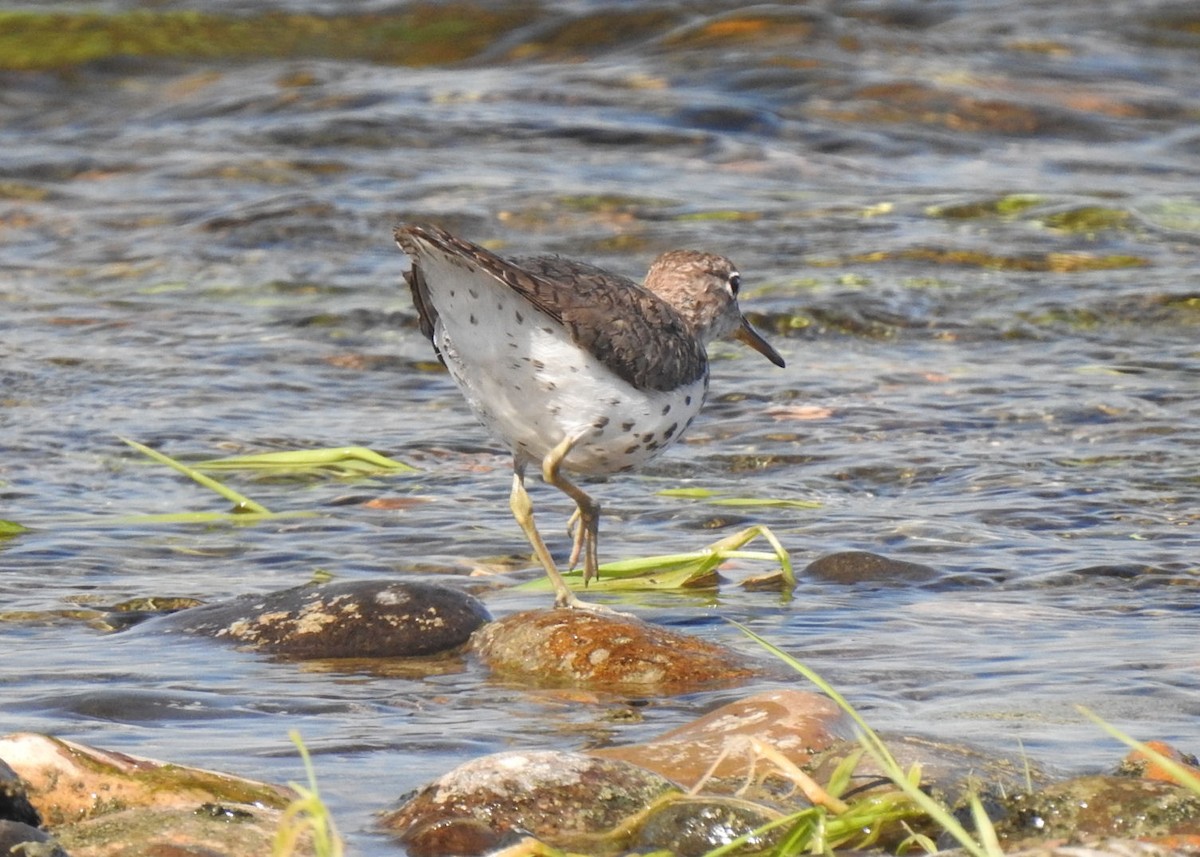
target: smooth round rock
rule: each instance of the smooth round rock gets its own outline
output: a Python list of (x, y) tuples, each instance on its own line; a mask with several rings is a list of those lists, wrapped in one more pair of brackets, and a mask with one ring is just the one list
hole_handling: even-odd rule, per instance
[(782, 813), (746, 800), (706, 796), (666, 804), (654, 810), (641, 828), (636, 850), (640, 852), (661, 851), (680, 857), (700, 857), (719, 847), (725, 846), (742, 835), (750, 835), (737, 854), (767, 852), (787, 831), (786, 825), (757, 835), (752, 832), (780, 818)]
[(849, 720), (834, 702), (820, 694), (794, 689), (776, 689), (762, 692), (728, 703), (672, 730), (639, 743), (599, 748), (588, 752), (598, 757), (624, 760), (664, 775), (686, 788), (693, 788), (702, 783), (707, 794), (744, 790), (755, 775), (774, 768), (771, 762), (757, 758), (746, 739), (756, 739), (801, 769), (809, 765), (815, 756), (841, 738), (854, 734)]
[[(584, 846), (606, 852), (622, 851), (633, 833), (625, 824), (664, 795), (680, 791), (670, 780), (630, 764), (562, 751), (515, 751), (491, 755), (465, 763), (422, 789), (401, 808), (383, 818), (382, 827), (395, 833), (412, 857), (438, 857), (449, 854), (468, 855), (490, 852), (506, 835), (526, 832), (558, 847)], [(597, 849), (596, 836), (614, 832), (614, 840)]]
[(894, 559), (867, 551), (844, 551), (817, 558), (804, 569), (804, 577), (840, 584), (871, 583), (890, 585), (921, 583), (936, 579), (940, 573), (931, 566), (907, 561)]
[(508, 676), (517, 676), (540, 685), (578, 686), (624, 693), (679, 693), (707, 687), (735, 685), (759, 673), (739, 652), (622, 614), (594, 612), (582, 609), (555, 609), (515, 614), (489, 624), (475, 635), (475, 652), (493, 671)]
[(428, 583), (369, 580), (311, 585), (192, 608), (145, 623), (140, 627), (212, 637), (280, 655), (298, 658), (374, 658), (426, 656), (448, 651), (468, 642), (472, 633), (491, 618), (480, 601), (457, 589)]

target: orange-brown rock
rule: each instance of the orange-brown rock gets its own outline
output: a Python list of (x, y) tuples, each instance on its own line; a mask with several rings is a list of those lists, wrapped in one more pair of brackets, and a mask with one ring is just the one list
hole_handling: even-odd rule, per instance
[(848, 723), (837, 705), (823, 695), (799, 690), (781, 689), (759, 693), (725, 705), (691, 722), (644, 743), (594, 750), (591, 755), (629, 761), (669, 777), (687, 788), (695, 786), (706, 774), (718, 779), (743, 780), (772, 767), (771, 763), (759, 757), (744, 739), (753, 738), (777, 752), (798, 767), (807, 766), (814, 754), (823, 750), (840, 737), (850, 735)]
[(583, 686), (623, 693), (679, 693), (706, 687), (734, 685), (754, 675), (759, 671), (735, 651), (701, 639), (647, 623), (630, 616), (581, 610), (556, 609), (515, 614), (482, 627), (474, 636), (475, 651), (496, 674), (520, 677), (538, 684)]

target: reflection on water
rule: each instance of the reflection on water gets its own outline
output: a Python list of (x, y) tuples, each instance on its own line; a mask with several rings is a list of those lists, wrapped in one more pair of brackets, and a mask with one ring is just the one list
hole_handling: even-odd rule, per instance
[[(373, 796), (395, 796), (467, 758), (504, 747), (639, 740), (731, 695), (653, 702), (640, 724), (614, 723), (603, 706), (568, 706), (486, 683), (473, 666), (427, 679), (306, 669), (189, 641), (101, 635), (64, 611), (146, 595), (216, 598), (294, 585), (323, 570), (346, 578), (405, 573), (479, 588), (497, 614), (544, 602), (465, 575), (482, 567), (509, 569), (526, 547), (507, 510), (507, 459), (475, 426), (415, 329), (389, 227), (426, 218), (512, 253), (566, 252), (638, 277), (658, 250), (688, 245), (730, 254), (745, 274), (745, 307), (789, 361), (781, 373), (733, 347), (716, 350), (712, 400), (686, 440), (647, 472), (600, 485), (606, 558), (689, 549), (749, 520), (770, 525), (803, 563), (838, 549), (872, 550), (939, 568), (935, 582), (803, 583), (791, 604), (730, 588), (713, 597), (655, 595), (632, 603), (645, 616), (742, 645), (722, 617), (745, 621), (828, 675), (885, 730), (923, 729), (1074, 770), (1108, 763), (1117, 751), (1073, 711), (1080, 702), (1143, 736), (1194, 745), (1197, 701), (1195, 529), (1200, 500), (1194, 441), (1200, 422), (1197, 257), (1196, 15), (1185, 6), (1074, 1), (1044, 9), (1017, 2), (930, 7), (871, 2), (743, 11), (717, 4), (636, 12), (589, 2), (502, 13), (457, 66), (416, 54), (379, 59), (351, 37), (205, 58), (197, 52), (0, 73), (0, 330), (2, 516), (35, 529), (0, 546), (3, 609), (41, 615), (2, 623), (4, 728), (41, 730), (128, 751), (283, 781), (300, 775), (286, 731), (299, 728), (355, 847), (386, 853), (369, 833)], [(122, 515), (217, 507), (209, 495), (124, 448), (125, 435), (185, 458), (278, 448), (367, 445), (423, 468), (418, 476), (237, 483), (270, 509), (319, 509), (320, 518), (214, 530), (118, 521)], [(655, 492), (692, 483), (732, 494), (820, 500), (822, 509), (720, 508)], [(537, 489), (548, 535), (563, 504)], [(387, 510), (364, 505), (377, 498), (426, 500)]]

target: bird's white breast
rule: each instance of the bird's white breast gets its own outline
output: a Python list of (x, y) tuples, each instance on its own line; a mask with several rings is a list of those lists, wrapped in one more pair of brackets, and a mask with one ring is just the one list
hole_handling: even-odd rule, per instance
[(433, 338), (452, 376), (478, 418), (520, 458), (537, 463), (566, 436), (580, 437), (563, 464), (567, 471), (588, 474), (606, 474), (634, 468), (657, 456), (681, 436), (701, 408), (708, 387), (705, 376), (682, 388), (667, 392), (639, 390), (609, 371), (596, 357), (574, 345), (563, 327), (491, 276), (450, 257), (425, 258), (421, 260), (437, 316)]

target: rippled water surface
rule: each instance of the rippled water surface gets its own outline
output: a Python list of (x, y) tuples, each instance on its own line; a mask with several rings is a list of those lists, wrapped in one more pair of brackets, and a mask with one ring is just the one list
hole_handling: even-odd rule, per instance
[[(1081, 702), (1138, 734), (1197, 750), (1200, 365), (1200, 15), (1190, 4), (1097, 2), (888, 3), (863, 1), (769, 6), (576, 2), (490, 6), (468, 38), (445, 26), (463, 7), (377, 8), (357, 19), (321, 5), (214, 4), (197, 32), (174, 33), (176, 6), (130, 22), (125, 4), (34, 6), (24, 54), (0, 31), (0, 516), (33, 529), (0, 543), (0, 728), (40, 730), (130, 752), (280, 781), (300, 776), (287, 730), (301, 730), (344, 830), (359, 853), (393, 853), (371, 830), (371, 811), (460, 762), (501, 748), (625, 742), (651, 736), (733, 695), (730, 691), (650, 703), (639, 724), (609, 716), (620, 700), (588, 707), (490, 684), (472, 663), (440, 677), (286, 664), (190, 640), (102, 633), (70, 612), (145, 596), (221, 597), (299, 585), (321, 570), (341, 579), (410, 575), (473, 588), (497, 615), (547, 600), (504, 588), (533, 574), (507, 507), (508, 458), (474, 423), (418, 333), (389, 229), (398, 221), (433, 221), (508, 253), (563, 252), (639, 277), (656, 252), (682, 245), (727, 253), (744, 273), (744, 306), (789, 362), (781, 372), (740, 346), (716, 346), (711, 401), (687, 439), (647, 471), (603, 484), (602, 559), (694, 549), (751, 522), (769, 525), (803, 565), (834, 550), (863, 549), (936, 567), (932, 582), (803, 580), (792, 602), (726, 585), (718, 594), (638, 597), (629, 610), (745, 647), (724, 617), (742, 620), (826, 674), (884, 730), (933, 733), (1073, 771), (1108, 765), (1120, 751), (1074, 712)], [(417, 476), (228, 480), (272, 510), (318, 511), (316, 517), (237, 527), (171, 525), (130, 516), (224, 508), (217, 497), (129, 450), (126, 436), (187, 460), (251, 451), (362, 444), (420, 467)], [(741, 496), (819, 501), (820, 508), (724, 507), (657, 493), (691, 485)], [(51, 38), (54, 10), (101, 32), (134, 29), (79, 58)], [(539, 485), (534, 496), (556, 552), (567, 501)], [(728, 565), (730, 580), (761, 569)]]

